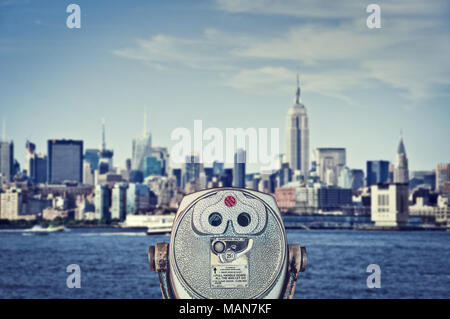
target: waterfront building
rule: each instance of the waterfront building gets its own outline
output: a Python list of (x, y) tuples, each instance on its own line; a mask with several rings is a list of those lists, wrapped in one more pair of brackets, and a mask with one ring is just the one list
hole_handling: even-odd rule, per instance
[(92, 192), (89, 194), (85, 194), (87, 195), (82, 194), (78, 195), (75, 196), (74, 219), (77, 220), (94, 220), (95, 218), (95, 206), (94, 201), (95, 191), (93, 194)]
[(301, 93), (298, 76), (297, 74), (297, 88), (295, 102), (290, 108), (287, 115), (286, 136), (286, 140), (287, 146), (286, 150), (287, 154), (287, 161), (290, 167), (294, 171), (299, 171), (304, 176), (308, 176), (309, 170), (309, 126), (307, 112), (305, 107), (301, 102)]
[(0, 219), (14, 220), (18, 220), (22, 219), (27, 220), (34, 220), (41, 214), (43, 209), (51, 206), (51, 201), (35, 197), (31, 191), (12, 186), (3, 193), (0, 194)]
[(95, 215), (96, 219), (103, 220), (101, 219), (108, 220), (109, 220), (111, 216), (110, 212), (111, 200), (111, 190), (105, 185), (97, 185), (95, 188), (95, 196), (94, 200), (95, 208)]
[(444, 183), (450, 181), (450, 163), (438, 163), (436, 167), (436, 180), (435, 184), (437, 193), (438, 192), (442, 190), (441, 189)]
[(177, 180), (175, 176), (150, 176), (145, 179), (145, 183), (148, 187), (150, 191), (154, 193), (157, 199), (156, 205), (160, 207), (165, 207), (169, 206), (172, 198), (178, 194)]
[(12, 187), (0, 194), (0, 219), (15, 220), (19, 219), (19, 215), (23, 212), (22, 203), (22, 190), (18, 188)]
[(234, 156), (234, 161), (233, 182), (233, 186), (236, 187), (245, 188), (245, 176), (246, 156), (246, 152), (242, 149), (238, 149)]
[(61, 196), (69, 198), (71, 202), (75, 200), (75, 197), (80, 195), (87, 196), (94, 191), (94, 187), (90, 185), (81, 185), (74, 183), (76, 184), (53, 184), (55, 185), (47, 184), (42, 184), (37, 186), (37, 191), (43, 198), (50, 196), (54, 197)]
[(74, 181), (82, 184), (83, 166), (83, 141), (77, 140), (48, 140), (48, 168), (47, 172), (48, 176), (47, 179), (49, 184), (61, 184), (67, 181)]
[(409, 192), (407, 184), (379, 184), (370, 186), (371, 196), (371, 219), (375, 224), (375, 226), (386, 227), (395, 227), (404, 226), (408, 219), (409, 214), (408, 205), (408, 196)]
[(46, 207), (48, 208), (43, 209), (42, 214), (42, 219), (51, 221), (57, 218), (70, 218), (70, 215), (68, 211), (63, 211), (50, 207)]
[(391, 164), (387, 161), (382, 160), (379, 160), (375, 161), (367, 161), (366, 170), (366, 172), (367, 186), (371, 186), (376, 184), (380, 184), (387, 183), (389, 178), (389, 164)]
[(450, 196), (439, 196), (438, 198), (437, 205), (437, 209), (435, 213), (435, 220), (437, 223), (442, 225), (447, 228), (447, 231), (450, 230)]
[(316, 214), (320, 213), (324, 214), (338, 210), (342, 210), (343, 208), (352, 204), (352, 189), (345, 189), (334, 186), (325, 185), (324, 183), (302, 183), (294, 181), (283, 186), (283, 187), (275, 189), (275, 198), (280, 209), (285, 212), (290, 212), (298, 214)]
[(112, 190), (111, 216), (112, 219), (120, 220), (121, 221), (125, 220), (126, 216), (127, 204), (127, 189), (128, 185), (125, 183), (118, 183), (116, 184), (115, 184)]
[(450, 208), (446, 205), (443, 205), (442, 197), (440, 195), (438, 201), (440, 205), (433, 205), (428, 202), (427, 197), (417, 197), (414, 204), (409, 206), (409, 217), (419, 217), (422, 219), (422, 223), (426, 222), (431, 223), (441, 223), (447, 214), (447, 212)]
[(316, 161), (317, 165), (316, 169), (319, 177), (322, 182), (328, 185), (338, 185), (338, 177), (340, 176), (341, 170), (345, 167), (346, 163), (346, 152), (345, 148), (332, 148), (329, 147), (325, 148), (316, 148)]
[[(127, 214), (135, 214), (146, 213), (150, 211), (151, 207), (150, 203), (151, 195), (148, 186), (144, 184), (136, 183), (130, 183), (128, 186), (126, 198), (127, 202)], [(152, 198), (154, 195), (152, 192)]]

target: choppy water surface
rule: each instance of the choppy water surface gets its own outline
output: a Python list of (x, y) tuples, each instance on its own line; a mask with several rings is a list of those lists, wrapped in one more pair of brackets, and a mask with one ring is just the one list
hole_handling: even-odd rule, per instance
[[(148, 246), (164, 240), (168, 241), (168, 236), (146, 236), (144, 232), (112, 229), (72, 229), (71, 231), (44, 236), (26, 235), (19, 231), (0, 230), (0, 298), (160, 298), (159, 284), (156, 273), (150, 273), (147, 261)], [(319, 230), (288, 230), (288, 239), (290, 243), (299, 243), (307, 247), (309, 257), (307, 271), (301, 275), (295, 297), (300, 298), (450, 298), (450, 232), (410, 232)], [(366, 269), (369, 264), (378, 264), (381, 268), (381, 289), (368, 289), (366, 285), (367, 276)], [(70, 264), (78, 264), (81, 268), (81, 289), (69, 289), (66, 285), (67, 274), (66, 267)]]

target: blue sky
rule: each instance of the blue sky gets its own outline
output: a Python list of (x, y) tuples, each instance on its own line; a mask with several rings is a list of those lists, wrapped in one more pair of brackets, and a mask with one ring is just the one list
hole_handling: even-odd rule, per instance
[[(303, 102), (308, 109), (312, 150), (318, 147), (346, 147), (348, 165), (353, 168), (365, 168), (365, 160), (382, 159), (393, 161), (402, 129), (411, 170), (433, 169), (437, 163), (450, 161), (449, 135), (450, 131), (450, 9), (448, 1), (380, 1), (382, 29), (366, 28), (366, 3), (362, 1), (238, 0), (194, 1), (59, 1), (0, 0), (0, 116), (6, 119), (7, 138), (15, 142), (15, 157), (24, 164), (26, 138), (36, 143), (38, 152), (46, 152), (46, 140), (50, 138), (84, 139), (86, 148), (95, 148), (101, 145), (101, 118), (106, 118), (107, 146), (114, 149), (116, 165), (123, 166), (126, 158), (131, 156), (131, 140), (142, 133), (144, 109), (149, 112), (149, 125), (155, 146), (173, 146), (170, 135), (177, 126), (193, 129), (194, 120), (201, 119), (204, 127), (233, 128), (280, 128), (280, 151), (285, 152), (284, 131), (287, 111), (294, 99), (296, 70), (300, 71)], [(81, 29), (68, 29), (66, 8), (71, 2), (81, 6)]]

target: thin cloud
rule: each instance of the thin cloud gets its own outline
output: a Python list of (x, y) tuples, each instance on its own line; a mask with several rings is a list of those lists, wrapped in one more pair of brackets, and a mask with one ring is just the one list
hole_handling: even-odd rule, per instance
[[(325, 7), (323, 1), (281, 1), (217, 0), (218, 9), (234, 13), (273, 15), (287, 15), (314, 18), (307, 23), (297, 22), (278, 34), (268, 36), (242, 31), (239, 35), (213, 29), (207, 29), (197, 37), (189, 38), (159, 34), (146, 39), (137, 39), (134, 46), (115, 50), (114, 54), (124, 58), (140, 61), (154, 68), (180, 67), (215, 71), (219, 70), (225, 85), (241, 90), (267, 92), (268, 87), (276, 91), (291, 89), (295, 73), (290, 67), (301, 65), (305, 90), (339, 98), (347, 103), (353, 103), (349, 91), (358, 87), (366, 87), (380, 82), (393, 89), (410, 104), (440, 93), (435, 89), (450, 86), (450, 41), (448, 35), (448, 22), (442, 11), (447, 5), (443, 0), (425, 4), (421, 1), (382, 2), (382, 28), (377, 30), (368, 29), (365, 24), (367, 13), (361, 10), (361, 1), (327, 2)], [(328, 23), (327, 20), (340, 19), (340, 23)]]
[[(307, 0), (261, 0), (257, 1), (253, 0), (216, 0), (216, 4), (219, 10), (235, 13), (240, 13), (270, 15), (282, 15), (306, 18), (345, 19), (355, 19), (355, 17), (366, 15), (366, 8), (368, 4), (359, 0), (334, 1), (324, 0), (317, 0), (313, 1)], [(380, 0), (376, 2), (381, 6), (383, 11), (393, 16), (429, 15), (442, 13), (443, 9), (448, 8), (448, 2), (445, 0), (436, 0), (432, 2), (419, 0), (406, 0), (386, 1)]]

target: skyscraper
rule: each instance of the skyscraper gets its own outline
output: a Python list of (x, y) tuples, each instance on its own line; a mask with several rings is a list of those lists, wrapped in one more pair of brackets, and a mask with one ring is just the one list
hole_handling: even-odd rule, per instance
[(301, 94), (298, 76), (297, 74), (297, 88), (295, 102), (290, 108), (287, 117), (287, 126), (286, 130), (287, 146), (286, 150), (287, 154), (287, 161), (292, 171), (299, 170), (303, 176), (307, 177), (309, 169), (309, 129), (308, 118), (305, 106), (301, 102), (300, 94)]
[(111, 202), (111, 190), (105, 185), (97, 185), (95, 188), (95, 196), (94, 200), (95, 208), (95, 218), (101, 220), (101, 219), (108, 220), (111, 218), (110, 208)]
[(48, 140), (48, 158), (47, 165), (48, 183), (53, 184), (61, 184), (65, 181), (75, 181), (80, 183), (82, 182), (83, 168), (83, 141), (79, 140)]
[(341, 171), (338, 178), (338, 186), (342, 188), (344, 188), (351, 189), (353, 184), (353, 177), (352, 172), (349, 167), (344, 167)]
[(85, 160), (83, 162), (83, 184), (90, 185), (94, 185), (95, 183), (95, 178), (94, 171), (92, 170), (90, 162), (89, 162)]
[(35, 144), (27, 140), (26, 145), (26, 161), (25, 168), (26, 166), (27, 175), (31, 178), (34, 174), (34, 163), (35, 151), (36, 147)]
[(173, 170), (172, 168), (172, 175), (175, 176), (177, 183), (176, 182), (177, 186), (177, 187), (181, 187), (182, 185), (182, 169), (178, 168), (174, 168)]
[(113, 168), (113, 151), (111, 150), (106, 149), (106, 145), (105, 126), (105, 122), (103, 118), (102, 123), (102, 142), (101, 149), (99, 155), (100, 155), (99, 162), (99, 167), (103, 167), (103, 171), (100, 173), (110, 172)]
[(150, 192), (148, 186), (143, 184), (130, 183), (127, 190), (126, 195), (127, 208), (126, 209), (127, 214), (134, 214), (145, 213), (149, 211), (150, 207)]
[(151, 157), (146, 157), (144, 160), (144, 169), (143, 174), (144, 178), (145, 178), (149, 176), (162, 176), (162, 162), (157, 158), (153, 156)]
[(354, 190), (364, 187), (364, 171), (360, 169), (352, 169), (351, 172), (353, 177), (352, 188)]
[(329, 185), (337, 185), (339, 177), (341, 174), (341, 170), (345, 167), (346, 163), (346, 152), (345, 148), (317, 148), (316, 153), (317, 168), (316, 169), (321, 181)]
[(219, 175), (223, 172), (224, 168), (224, 163), (216, 161), (214, 161), (213, 164), (213, 175)]
[(389, 178), (389, 161), (377, 160), (379, 161), (367, 161), (367, 171), (366, 175), (367, 181), (367, 186), (369, 186), (377, 184), (387, 183)]
[(233, 186), (236, 187), (245, 188), (245, 174), (246, 156), (246, 152), (242, 149), (238, 149), (234, 156), (234, 160), (233, 181)]
[(288, 163), (283, 163), (279, 171), (279, 179), (278, 186), (280, 187), (292, 181), (292, 171), (289, 167)]
[(186, 156), (184, 165), (183, 166), (183, 181), (182, 185), (183, 189), (185, 187), (187, 183), (192, 182), (196, 180), (200, 177), (200, 173), (203, 169), (203, 164), (200, 163), (200, 159), (198, 155), (194, 154), (193, 154)]
[(152, 157), (152, 139), (150, 131), (147, 128), (147, 116), (145, 112), (144, 117), (144, 131), (142, 136), (135, 139), (133, 139), (132, 146), (132, 169), (135, 170), (144, 171), (144, 161), (146, 157)]
[(233, 169), (229, 168), (225, 168), (219, 177), (220, 183), (221, 183), (221, 187), (230, 187), (232, 186), (233, 178)]
[(403, 183), (405, 184), (409, 182), (408, 164), (408, 160), (406, 155), (405, 146), (404, 148), (403, 138), (401, 138), (398, 146), (397, 153), (397, 160), (396, 165), (394, 171), (394, 183)]
[(156, 157), (161, 164), (161, 175), (166, 176), (168, 175), (170, 170), (169, 163), (169, 153), (167, 148), (165, 147), (152, 147), (152, 157)]
[(0, 173), (4, 178), (7, 182), (11, 181), (14, 174), (14, 149), (13, 142), (9, 142), (4, 139), (4, 140), (0, 141)]
[(440, 191), (442, 187), (442, 186), (445, 182), (450, 181), (450, 163), (438, 163), (436, 167), (436, 191)]
[(126, 216), (127, 204), (127, 189), (128, 185), (124, 183), (119, 183), (115, 184), (112, 190), (111, 201), (111, 218), (114, 219), (118, 219), (122, 221), (125, 220)]
[(36, 148), (35, 144), (28, 141), (26, 143), (26, 166), (27, 174), (31, 181), (38, 183), (45, 183), (47, 179), (47, 155), (39, 155), (35, 153)]
[(93, 171), (98, 169), (100, 156), (100, 150), (96, 149), (86, 149), (85, 153), (84, 158), (85, 161), (89, 162), (90, 166)]

